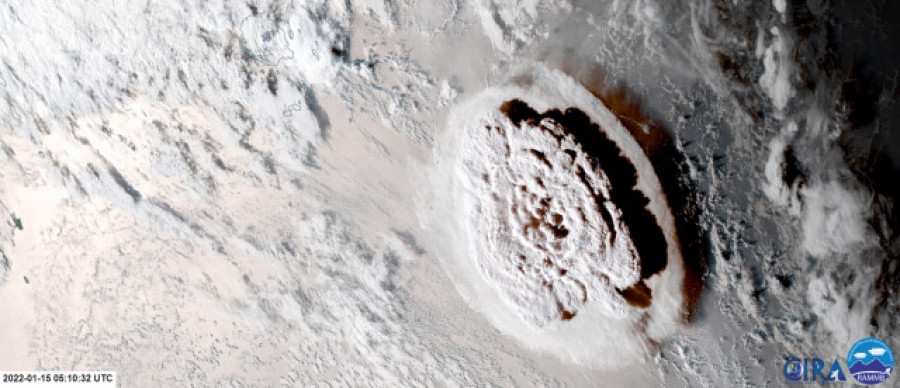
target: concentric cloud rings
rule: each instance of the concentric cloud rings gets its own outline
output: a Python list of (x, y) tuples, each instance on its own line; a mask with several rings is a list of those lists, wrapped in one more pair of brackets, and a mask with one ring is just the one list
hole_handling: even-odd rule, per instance
[(585, 116), (579, 111), (562, 112), (558, 110), (540, 116), (521, 100), (511, 100), (503, 104), (484, 127), (471, 130), (466, 137), (464, 162), (469, 186), (477, 199), (474, 208), (472, 231), (476, 240), (480, 269), (529, 323), (542, 327), (554, 320), (573, 318), (587, 301), (601, 304), (608, 314), (621, 317), (627, 302), (616, 291), (632, 288), (640, 281), (640, 259), (629, 229), (623, 219), (623, 211), (611, 199), (612, 184), (595, 156), (588, 154), (575, 136), (567, 131), (573, 116)]
[(456, 110), (450, 124), (459, 144), (454, 159), (461, 223), (465, 230), (466, 253), (445, 266), (467, 300), (496, 326), (529, 346), (581, 363), (608, 366), (614, 361), (647, 355), (653, 343), (677, 330), (685, 317), (684, 267), (674, 221), (653, 166), (637, 142), (609, 110), (598, 99), (565, 74), (539, 66), (512, 80), (508, 86), (489, 89)]

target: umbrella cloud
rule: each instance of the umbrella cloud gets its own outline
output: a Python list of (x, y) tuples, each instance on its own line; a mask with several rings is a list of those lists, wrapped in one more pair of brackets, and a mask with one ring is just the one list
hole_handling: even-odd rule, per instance
[(468, 253), (461, 253), (461, 261), (447, 266), (456, 281), (477, 286), (468, 299), (502, 330), (533, 347), (561, 353), (579, 362), (605, 366), (613, 362), (611, 353), (625, 358), (644, 355), (657, 340), (678, 328), (685, 315), (687, 299), (683, 293), (684, 264), (672, 214), (653, 166), (636, 140), (605, 105), (574, 80), (560, 72), (540, 67), (513, 81), (515, 86), (485, 90), (481, 96), (462, 106), (450, 123), (458, 129), (458, 151), (454, 158), (460, 189), (461, 223), (467, 231)]
[(492, 123), (470, 132), (466, 148), (471, 152), (464, 162), (471, 189), (479, 200), (474, 210), (483, 221), (473, 229), (478, 236), (489, 236), (478, 248), (481, 269), (529, 323), (542, 327), (552, 320), (571, 320), (586, 302), (599, 303), (610, 316), (621, 317), (628, 304), (646, 308), (651, 302), (651, 291), (642, 280), (665, 267), (665, 239), (654, 217), (645, 207), (649, 200), (634, 187), (637, 181), (634, 167), (614, 143), (580, 109), (552, 110), (540, 115), (522, 100), (509, 100), (499, 108), (505, 118), (496, 116)]

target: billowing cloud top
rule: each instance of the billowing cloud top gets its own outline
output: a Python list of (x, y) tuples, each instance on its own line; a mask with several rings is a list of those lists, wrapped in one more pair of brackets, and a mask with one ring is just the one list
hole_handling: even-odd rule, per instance
[(647, 355), (655, 342), (678, 329), (684, 312), (684, 265), (675, 232), (674, 220), (653, 167), (632, 135), (599, 100), (564, 73), (537, 67), (512, 80), (510, 86), (487, 89), (471, 101), (461, 104), (451, 117), (450, 124), (457, 148), (452, 158), (454, 185), (447, 194), (456, 196), (458, 222), (467, 232), (459, 245), (465, 247), (445, 266), (462, 294), (475, 309), (483, 312), (494, 325), (526, 345), (581, 364), (610, 367)]

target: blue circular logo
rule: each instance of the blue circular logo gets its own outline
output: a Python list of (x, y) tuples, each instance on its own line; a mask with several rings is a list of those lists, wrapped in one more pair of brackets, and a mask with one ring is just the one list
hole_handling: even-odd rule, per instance
[(863, 384), (874, 385), (885, 381), (893, 371), (894, 361), (894, 356), (889, 346), (884, 342), (875, 338), (865, 338), (855, 343), (848, 354), (847, 363), (851, 375), (859, 382)]

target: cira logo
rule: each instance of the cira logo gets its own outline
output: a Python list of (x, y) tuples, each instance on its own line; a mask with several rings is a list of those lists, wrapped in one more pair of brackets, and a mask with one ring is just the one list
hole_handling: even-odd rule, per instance
[(893, 370), (894, 360), (893, 354), (889, 346), (884, 342), (875, 338), (866, 338), (855, 343), (848, 353), (847, 363), (851, 375), (859, 382), (863, 384), (874, 385), (885, 381), (889, 376)]
[(789, 358), (784, 365), (783, 370), (784, 375), (789, 382), (803, 383), (828, 382), (845, 382), (846, 378), (840, 365), (836, 358), (831, 364), (830, 368), (826, 370), (826, 362), (818, 358)]
[[(855, 380), (862, 384), (873, 385), (884, 382), (889, 377), (893, 370), (894, 362), (893, 354), (889, 346), (884, 342), (875, 338), (865, 338), (855, 343), (851, 348), (847, 357), (846, 367)], [(830, 365), (820, 358), (800, 358), (792, 357), (787, 359), (783, 367), (783, 373), (789, 384), (840, 383), (847, 382), (842, 366), (836, 358)]]

